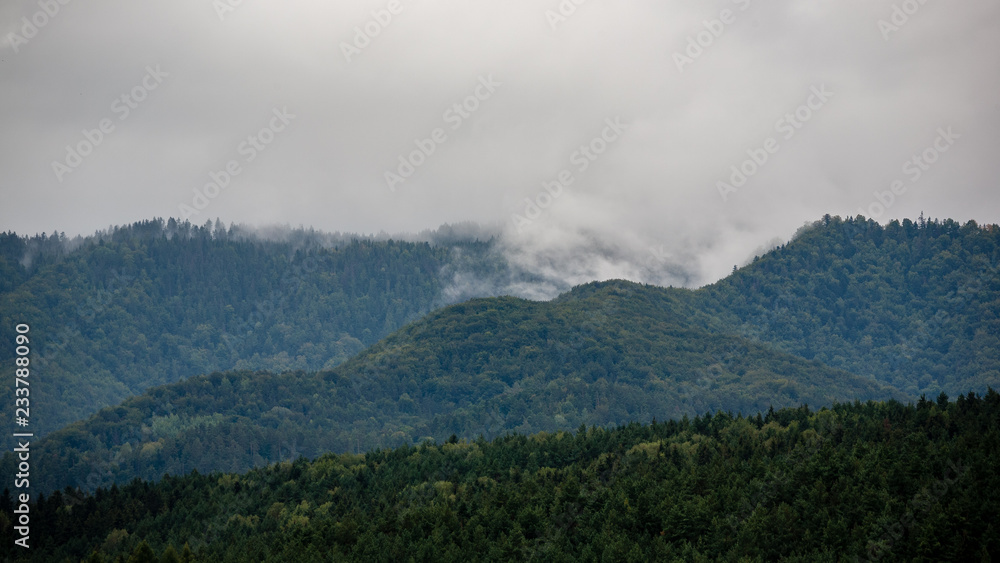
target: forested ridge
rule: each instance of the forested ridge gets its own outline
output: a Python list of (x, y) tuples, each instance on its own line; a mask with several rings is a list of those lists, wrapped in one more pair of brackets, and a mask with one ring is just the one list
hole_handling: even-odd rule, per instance
[[(442, 304), (442, 274), (460, 248), (473, 256), (484, 251), (488, 242), (454, 241), (449, 246), (344, 237), (338, 240), (305, 231), (293, 231), (282, 240), (266, 240), (220, 223), (200, 227), (171, 220), (148, 221), (114, 229), (74, 242), (60, 235), (24, 237), (5, 232), (0, 239), (0, 340), (13, 343), (15, 325), (23, 322), (32, 326), (34, 363), (46, 382), (34, 389), (35, 433), (39, 436), (156, 386), (219, 370), (238, 369), (281, 371), (297, 369), (315, 370), (333, 367), (403, 325)], [(12, 346), (0, 346), (0, 376), (12, 382)], [(3, 414), (13, 414), (9, 404), (3, 404)]]
[[(315, 235), (265, 243), (240, 239), (225, 229), (153, 223), (113, 231), (91, 247), (58, 257), (65, 245), (48, 242), (51, 250), (15, 248), (19, 242), (45, 246), (37, 239), (3, 238), (6, 256), (31, 255), (30, 269), (17, 261), (22, 280), (4, 299), (33, 288), (58, 310), (62, 271), (119, 272), (142, 257), (142, 284), (119, 288), (111, 282), (89, 328), (99, 341), (92, 348), (84, 337), (43, 366), (47, 379), (71, 400), (71, 382), (82, 385), (100, 373), (94, 388), (114, 388), (116, 378), (152, 385), (147, 375), (163, 368), (219, 356), (238, 369), (199, 376), (144, 393), (66, 427), (36, 443), (44, 469), (35, 486), (45, 491), (71, 486), (85, 488), (200, 470), (244, 471), (263, 464), (328, 452), (359, 452), (435, 439), (561, 430), (726, 410), (747, 414), (804, 403), (816, 407), (857, 398), (914, 400), (920, 394), (981, 392), (1000, 383), (1000, 280), (994, 267), (1000, 260), (1000, 228), (950, 221), (893, 222), (883, 227), (871, 221), (825, 217), (782, 245), (715, 284), (698, 290), (657, 287), (618, 281), (586, 284), (546, 304), (507, 297), (478, 299), (436, 310), (340, 364), (348, 355), (372, 343), (378, 324), (385, 330), (417, 302), (436, 303), (445, 273), (458, 262), (485, 279), (505, 274), (489, 244), (452, 237), (449, 247), (388, 241), (345, 240), (342, 246), (316, 243)], [(230, 298), (268, 281), (279, 289), (273, 308)], [(255, 271), (235, 259), (218, 267), (186, 266), (175, 272), (167, 266), (214, 261), (241, 252), (258, 257)], [(208, 287), (216, 293), (157, 300), (170, 287)], [(97, 410), (84, 393), (71, 412)], [(80, 371), (63, 374), (51, 364), (80, 365)], [(418, 295), (411, 302), (389, 301), (391, 295)], [(178, 276), (201, 277), (198, 283), (170, 282)], [(296, 260), (314, 265), (295, 275)], [(161, 328), (180, 321), (177, 334)], [(234, 303), (247, 309), (227, 317)], [(14, 467), (8, 453), (0, 468)], [(100, 255), (115, 262), (99, 266)], [(159, 247), (170, 259), (151, 252)]]
[[(506, 434), (491, 441), (451, 439), (354, 454), (326, 454), (313, 461), (283, 462), (238, 475), (218, 473), (168, 477), (154, 484), (140, 480), (87, 494), (70, 489), (40, 498), (32, 506), (32, 549), (19, 560), (54, 562), (124, 562), (515, 561), (990, 561), (1000, 555), (1000, 395), (991, 389), (980, 397), (971, 393), (950, 402), (946, 395), (905, 405), (895, 401), (840, 404), (814, 411), (802, 406), (748, 417), (724, 412), (610, 428), (580, 426), (575, 433)], [(4, 497), (0, 525), (6, 546), (12, 543), (10, 495)]]
[[(407, 326), (330, 371), (271, 373), (238, 372), (216, 373), (155, 389), (58, 431), (36, 443), (38, 475), (33, 485), (43, 492), (70, 486), (89, 489), (134, 478), (155, 479), (166, 473), (183, 474), (193, 469), (242, 471), (261, 464), (329, 452), (357, 452), (432, 439), (490, 437), (512, 431), (526, 434), (575, 428), (581, 424), (601, 426), (727, 410), (751, 414), (777, 407), (906, 396), (878, 383), (736, 337), (705, 332), (677, 309), (671, 290), (618, 281), (588, 284), (553, 302), (534, 302), (513, 298), (478, 299), (441, 309)], [(14, 469), (14, 457), (8, 453), (0, 469)]]
[(726, 320), (735, 332), (770, 343), (780, 349), (895, 386), (913, 396), (943, 392), (959, 394), (1000, 383), (1000, 226), (948, 221), (891, 221), (885, 227), (869, 219), (826, 217), (801, 231), (791, 242), (768, 253), (724, 279), (696, 292), (698, 309), (709, 319)]
[[(405, 324), (450, 301), (483, 295), (447, 291), (457, 270), (476, 280), (480, 291), (501, 291), (511, 274), (493, 240), (478, 240), (458, 229), (433, 244), (369, 239), (299, 230), (273, 240), (221, 224), (198, 226), (159, 219), (107, 230), (92, 237), (69, 241), (62, 235), (23, 237), (8, 232), (0, 235), (0, 339), (10, 339), (18, 322), (34, 325), (36, 362), (48, 375), (49, 385), (39, 387), (36, 433), (40, 436), (154, 386), (220, 370), (317, 370), (331, 368)], [(1000, 228), (952, 221), (893, 221), (884, 226), (866, 219), (827, 217), (798, 233), (795, 238), (716, 283), (696, 291), (674, 290), (675, 303), (709, 331), (732, 334), (891, 385), (911, 394), (962, 393), (1000, 383)], [(8, 376), (11, 348), (0, 347), (0, 375)]]

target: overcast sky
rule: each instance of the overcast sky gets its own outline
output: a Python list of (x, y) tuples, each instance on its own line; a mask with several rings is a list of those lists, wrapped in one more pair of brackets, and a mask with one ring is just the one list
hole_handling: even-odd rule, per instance
[(881, 0), (624, 0), (505, 0), (501, 2), (412, 0), (336, 2), (256, 0), (5, 0), (0, 7), (0, 229), (30, 234), (57, 229), (73, 235), (152, 217), (188, 217), (194, 222), (306, 225), (329, 231), (416, 231), (462, 220), (503, 225), (511, 258), (574, 283), (612, 277), (696, 286), (722, 277), (753, 252), (825, 214), (874, 216), (880, 221), (919, 215), (1000, 223), (997, 180), (1000, 169), (1000, 4), (993, 0), (968, 0), (958, 3)]

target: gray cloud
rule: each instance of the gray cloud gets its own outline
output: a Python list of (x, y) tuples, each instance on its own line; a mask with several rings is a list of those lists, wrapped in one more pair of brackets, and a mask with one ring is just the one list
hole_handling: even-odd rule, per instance
[[(506, 224), (505, 249), (514, 263), (551, 281), (550, 290), (520, 289), (533, 297), (591, 279), (621, 277), (657, 283), (694, 286), (716, 280), (774, 238), (787, 239), (798, 227), (825, 214), (877, 214), (879, 220), (927, 215), (996, 223), (1000, 211), (995, 186), (1000, 129), (998, 69), (1000, 6), (987, 0), (968, 1), (957, 7), (928, 1), (885, 39), (878, 20), (891, 21), (894, 7), (919, 6), (910, 0), (766, 2), (760, 0), (585, 2), (553, 29), (548, 16), (571, 1), (441, 2), (401, 0), (390, 22), (347, 60), (342, 43), (354, 43), (358, 29), (375, 29), (373, 10), (385, 21), (388, 0), (361, 3), (247, 0), (220, 19), (210, 0), (158, 3), (93, 0), (50, 4), (17, 0), (0, 6), (0, 171), (0, 228), (29, 233), (58, 229), (75, 234), (154, 216), (178, 216), (232, 160), (241, 170), (191, 221), (303, 224), (330, 231), (417, 231), (459, 221)], [(779, 148), (724, 202), (716, 187), (771, 137)], [(60, 182), (51, 168), (107, 118), (115, 128)], [(438, 128), (446, 137), (393, 192), (384, 177)], [(934, 145), (939, 127), (961, 135), (916, 182), (902, 170), (908, 160)], [(812, 88), (825, 86), (834, 95), (787, 139), (778, 121), (808, 102)], [(615, 117), (628, 127), (581, 171), (580, 147), (592, 144)], [(532, 212), (524, 198), (545, 204), (545, 186), (566, 170), (574, 179), (527, 224), (514, 218)], [(123, 118), (121, 95), (139, 93), (149, 66), (168, 74)], [(488, 77), (500, 84), (456, 125), (454, 103), (463, 104)], [(262, 132), (282, 107), (295, 116), (281, 131)], [(875, 193), (888, 191), (897, 178), (905, 185), (883, 212)], [(245, 142), (256, 134), (269, 143), (249, 162)], [(24, 34), (23, 17), (47, 20), (30, 39)], [(42, 5), (60, 6), (53, 17), (36, 16)], [(680, 71), (675, 52), (691, 58)]]

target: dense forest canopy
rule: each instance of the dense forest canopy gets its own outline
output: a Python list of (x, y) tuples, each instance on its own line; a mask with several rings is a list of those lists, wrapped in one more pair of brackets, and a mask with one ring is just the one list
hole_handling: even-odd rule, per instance
[[(48, 375), (49, 385), (39, 388), (39, 436), (156, 386), (221, 369), (314, 370), (331, 368), (405, 324), (444, 304), (504, 292), (513, 276), (530, 283), (530, 274), (513, 271), (486, 232), (464, 224), (418, 235), (419, 242), (294, 230), (265, 233), (209, 222), (200, 227), (171, 219), (146, 221), (69, 241), (61, 234), (27, 237), (0, 233), (0, 338), (8, 338), (17, 322), (35, 325), (37, 361)], [(826, 216), (781, 246), (717, 283), (695, 291), (676, 290), (675, 299), (708, 330), (736, 335), (892, 385), (910, 394), (963, 393), (1000, 382), (1000, 275), (1000, 228), (952, 221), (893, 221), (884, 226), (869, 220)], [(479, 281), (461, 289), (452, 283), (458, 275)], [(11, 349), (0, 346), (0, 361), (8, 359)], [(4, 361), (0, 376), (11, 369)]]
[[(46, 383), (36, 387), (35, 435), (42, 435), (152, 387), (223, 369), (312, 370), (331, 368), (403, 325), (443, 304), (442, 283), (454, 262), (462, 258), (464, 267), (488, 266), (488, 241), (450, 241), (447, 246), (291, 231), (269, 241), (237, 228), (155, 220), (109, 230), (85, 240), (66, 241), (62, 236), (19, 237), (10, 233), (0, 235), (0, 273), (6, 273), (0, 296), (0, 339), (13, 342), (15, 324), (26, 323), (32, 327), (34, 360)], [(0, 346), (0, 375), (9, 376), (13, 348)]]
[[(723, 409), (750, 414), (798, 404), (824, 405), (857, 399), (906, 398), (903, 393), (866, 379), (729, 335), (713, 334), (701, 329), (677, 308), (671, 291), (627, 282), (603, 282), (585, 286), (555, 302), (532, 302), (514, 298), (479, 299), (441, 309), (395, 333), (331, 371), (273, 373), (236, 372), (216, 373), (155, 389), (53, 433), (37, 443), (39, 476), (34, 486), (46, 491), (70, 486), (91, 489), (99, 485), (198, 470), (242, 471), (258, 465), (328, 452), (357, 452), (456, 436), (469, 439), (514, 431), (526, 434), (576, 428), (581, 424), (602, 426), (674, 418)], [(14, 457), (6, 456), (0, 470), (14, 467)]]
[[(1000, 228), (950, 221), (892, 222), (883, 227), (869, 220), (825, 217), (772, 251), (711, 286), (695, 290), (655, 287), (618, 281), (585, 284), (546, 304), (507, 297), (474, 300), (435, 311), (393, 333), (393, 329), (440, 304), (447, 277), (460, 269), (488, 280), (512, 275), (489, 242), (468, 240), (469, 229), (425, 235), (433, 244), (289, 231), (267, 242), (224, 226), (155, 221), (110, 230), (93, 239), (68, 243), (59, 237), (0, 236), (1, 264), (16, 280), (0, 298), (1, 332), (27, 314), (43, 336), (38, 360), (47, 385), (38, 386), (39, 413), (55, 417), (37, 435), (82, 418), (36, 444), (50, 468), (37, 483), (42, 490), (95, 486), (197, 470), (243, 471), (264, 464), (327, 452), (359, 452), (435, 439), (574, 429), (580, 424), (608, 425), (726, 410), (747, 414), (806, 403), (815, 407), (855, 399), (914, 399), (921, 394), (981, 392), (1000, 381), (1000, 280), (994, 267), (1000, 259)], [(53, 326), (75, 327), (64, 341), (44, 341)], [(1, 467), (14, 466), (8, 453)]]
[(1000, 382), (1000, 227), (952, 221), (890, 221), (886, 226), (860, 218), (843, 220), (828, 216), (797, 234), (793, 241), (765, 255), (726, 278), (697, 292), (699, 307), (709, 317), (729, 319), (743, 335), (765, 341), (794, 354), (893, 385), (913, 395), (981, 391)]
[[(939, 397), (906, 406), (895, 401), (841, 404), (815, 411), (802, 407), (748, 417), (724, 412), (613, 428), (581, 427), (574, 433), (509, 434), (493, 439), (429, 441), (417, 445), (283, 462), (243, 474), (219, 473), (169, 477), (154, 484), (140, 480), (87, 494), (69, 489), (39, 498), (31, 508), (37, 532), (25, 561), (55, 562), (172, 561), (200, 562), (441, 561), (871, 561), (987, 561), (1000, 556), (1000, 395), (990, 389), (984, 396)], [(10, 522), (0, 522), (4, 543), (12, 543)], [(8, 518), (14, 503), (7, 493), (0, 518)]]

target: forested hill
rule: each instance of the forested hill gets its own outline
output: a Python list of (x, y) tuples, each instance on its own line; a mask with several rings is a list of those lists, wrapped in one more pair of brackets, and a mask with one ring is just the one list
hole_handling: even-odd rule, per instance
[[(428, 561), (613, 561), (630, 562), (665, 561), (992, 561), (1000, 555), (1000, 395), (991, 390), (983, 396), (940, 397), (905, 407), (897, 402), (839, 405), (815, 412), (803, 407), (750, 417), (715, 415), (609, 429), (580, 427), (575, 434), (565, 432), (506, 436), (492, 440), (457, 440), (282, 463), (242, 474), (196, 474), (99, 490), (93, 495), (70, 491), (40, 498), (31, 506), (32, 546), (24, 561), (67, 562), (157, 561), (214, 562)], [(0, 521), (3, 543), (13, 544), (13, 526)], [(14, 504), (6, 497), (0, 519), (8, 518)]]
[(766, 342), (790, 353), (893, 385), (911, 395), (984, 391), (988, 385), (1000, 387), (1000, 228), (953, 221), (893, 221), (884, 226), (862, 218), (844, 220), (828, 216), (800, 232), (791, 242), (770, 252), (717, 283), (695, 292), (695, 308), (704, 315), (705, 323), (748, 338)]
[(344, 359), (440, 301), (443, 275), (458, 262), (485, 279), (505, 273), (488, 244), (452, 237), (447, 246), (384, 241), (318, 241), (304, 232), (280, 242), (249, 240), (224, 229), (154, 222), (114, 230), (69, 252), (60, 241), (2, 237), (3, 266), (16, 280), (0, 300), (4, 332), (26, 318), (31, 322), (45, 384), (32, 391), (39, 421), (71, 421), (154, 385), (191, 375), (235, 368), (239, 371), (203, 376), (132, 399), (38, 443), (52, 467), (38, 485), (88, 487), (191, 470), (239, 470), (292, 457), (411, 443), (418, 439), (575, 428), (579, 424), (614, 424), (723, 409), (750, 414), (774, 405), (829, 404), (835, 400), (966, 393), (1000, 386), (1000, 282), (994, 266), (1000, 262), (1000, 228), (944, 221), (894, 222), (884, 227), (870, 221), (826, 217), (776, 249), (710, 287), (690, 290), (608, 282), (583, 285), (547, 304), (508, 298), (475, 300), (432, 313), (332, 371)]
[[(46, 490), (127, 482), (133, 478), (156, 479), (166, 473), (183, 474), (193, 469), (242, 471), (261, 464), (303, 456), (412, 444), (424, 438), (443, 440), (453, 434), (463, 438), (572, 429), (582, 424), (604, 426), (696, 415), (713, 409), (751, 414), (785, 406), (822, 405), (854, 400), (905, 398), (903, 394), (878, 383), (730, 335), (711, 334), (685, 312), (689, 292), (621, 282), (590, 283), (553, 302), (534, 302), (509, 297), (478, 299), (438, 310), (398, 331), (333, 370), (316, 373), (218, 373), (159, 388), (54, 433), (32, 446), (38, 457), (34, 488)], [(0, 470), (13, 469), (14, 458), (7, 454)]]
[[(283, 240), (266, 240), (220, 224), (199, 227), (172, 221), (150, 221), (110, 230), (85, 240), (69, 241), (59, 236), (20, 237), (6, 232), (0, 239), (0, 341), (13, 342), (15, 325), (26, 322), (31, 328), (32, 360), (41, 379), (32, 389), (33, 430), (37, 437), (156, 386), (224, 369), (313, 370), (333, 367), (397, 328), (442, 304), (442, 272), (457, 257), (483, 254), (488, 242), (454, 241), (447, 245), (340, 238), (301, 231), (288, 232)], [(0, 346), (0, 377), (13, 382), (13, 346)], [(3, 417), (12, 416), (12, 401), (2, 408)]]
[[(11, 341), (16, 323), (31, 324), (35, 362), (46, 383), (34, 390), (35, 433), (40, 436), (154, 386), (220, 370), (328, 370), (398, 328), (443, 304), (479, 295), (471, 291), (502, 292), (513, 275), (492, 241), (477, 241), (472, 228), (443, 230), (433, 244), (356, 238), (298, 230), (265, 240), (244, 229), (154, 220), (108, 230), (88, 239), (68, 241), (62, 236), (19, 237), (11, 233), (0, 234), (0, 339)], [(891, 222), (884, 227), (870, 220), (825, 217), (785, 244), (715, 284), (695, 291), (674, 290), (672, 306), (714, 334), (733, 335), (891, 385), (911, 395), (981, 391), (988, 385), (1000, 386), (1000, 228), (952, 221)], [(12, 347), (0, 347), (0, 377), (10, 377)], [(452, 292), (455, 272), (462, 271), (470, 291)], [(5, 403), (0, 412), (8, 417), (12, 405)]]

